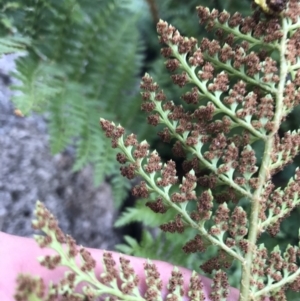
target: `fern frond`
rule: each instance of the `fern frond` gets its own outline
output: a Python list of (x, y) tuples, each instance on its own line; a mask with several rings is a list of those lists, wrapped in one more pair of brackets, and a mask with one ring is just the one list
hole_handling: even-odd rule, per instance
[(19, 80), (20, 83), (11, 87), (19, 93), (15, 93), (12, 99), (16, 107), (25, 115), (29, 114), (32, 110), (39, 112), (43, 111), (47, 108), (49, 99), (55, 99), (61, 92), (60, 78), (63, 76), (60, 70), (49, 64), (35, 61), (32, 57), (28, 56), (26, 57), (22, 57), (17, 60), (17, 68), (18, 72), (13, 75)]
[(159, 215), (155, 213), (149, 208), (146, 206), (147, 200), (138, 200), (140, 201), (136, 202), (135, 207), (131, 208), (126, 208), (126, 209), (114, 224), (115, 227), (122, 227), (134, 222), (141, 222), (146, 226), (157, 227), (164, 223), (168, 222), (174, 215), (175, 210), (174, 212), (170, 207), (169, 211), (162, 215)]
[[(124, 236), (124, 243), (115, 246), (117, 250), (125, 254), (132, 255), (138, 257), (149, 258), (153, 260), (162, 260), (170, 262), (175, 265), (182, 266), (190, 269), (194, 269), (200, 271), (199, 266), (203, 263), (208, 260), (207, 256), (200, 256), (194, 253), (188, 256), (184, 256), (182, 249), (182, 243), (181, 238), (178, 234), (173, 235), (167, 234), (159, 230), (155, 230), (155, 235), (148, 230), (143, 230), (140, 242), (129, 236)], [(186, 241), (192, 237), (192, 231), (187, 231), (185, 235)], [(211, 249), (210, 255), (216, 254), (216, 249)]]
[(17, 36), (8, 36), (0, 38), (0, 55), (5, 54), (14, 53), (16, 52), (25, 54), (26, 52), (27, 47), (30, 43), (30, 39), (28, 38)]

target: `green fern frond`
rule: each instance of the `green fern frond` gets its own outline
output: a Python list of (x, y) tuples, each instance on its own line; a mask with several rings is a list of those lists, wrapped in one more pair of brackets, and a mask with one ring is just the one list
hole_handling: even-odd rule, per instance
[(114, 224), (115, 227), (122, 227), (134, 222), (141, 222), (146, 226), (156, 227), (160, 225), (169, 221), (174, 215), (174, 212), (171, 207), (165, 214), (161, 215), (159, 215), (153, 212), (150, 208), (146, 207), (147, 200), (139, 200), (135, 205), (135, 207), (126, 209)]
[(17, 62), (17, 68), (18, 72), (13, 75), (19, 80), (20, 84), (15, 85), (11, 88), (19, 92), (13, 95), (13, 101), (16, 107), (25, 115), (29, 114), (32, 110), (37, 112), (44, 111), (48, 105), (48, 101), (56, 98), (61, 92), (60, 78), (63, 76), (60, 70), (49, 64), (42, 62), (41, 63), (36, 61), (31, 57), (28, 56), (19, 58)]
[(26, 53), (27, 45), (31, 44), (30, 43), (30, 39), (28, 38), (16, 36), (7, 36), (3, 38), (0, 37), (0, 55), (5, 54), (18, 52), (19, 53)]
[[(189, 256), (183, 256), (181, 238), (179, 234), (169, 234), (154, 228), (156, 228), (165, 223), (169, 222), (174, 214), (174, 212), (171, 207), (165, 214), (159, 214), (155, 213), (146, 206), (147, 200), (139, 200), (133, 208), (127, 208), (117, 220), (114, 226), (117, 227), (122, 227), (134, 222), (138, 222), (143, 223), (143, 228), (154, 229), (154, 231), (144, 230), (142, 233), (141, 241), (139, 242), (135, 239), (129, 236), (124, 236), (125, 243), (116, 245), (116, 249), (126, 254), (141, 257), (170, 261), (174, 264), (183, 266), (195, 269), (195, 261), (198, 261), (200, 267), (200, 263), (206, 260), (205, 256), (200, 259), (196, 254), (189, 254)], [(187, 241), (193, 237), (193, 231), (187, 230), (185, 232), (185, 239)]]
[[(182, 266), (192, 269), (199, 267), (201, 263), (208, 259), (203, 256), (201, 257), (194, 253), (188, 256), (184, 256), (182, 249), (182, 240), (180, 244), (181, 237), (179, 235), (175, 234), (170, 235), (155, 229), (156, 235), (155, 235), (148, 230), (143, 230), (142, 235), (140, 242), (133, 238), (129, 236), (124, 236), (124, 243), (116, 245), (116, 249), (121, 252), (125, 254), (152, 259), (153, 260), (162, 260), (170, 262), (175, 265)], [(185, 236), (187, 240), (192, 237), (192, 232), (188, 230)], [(212, 250), (210, 254), (216, 253), (216, 250)]]

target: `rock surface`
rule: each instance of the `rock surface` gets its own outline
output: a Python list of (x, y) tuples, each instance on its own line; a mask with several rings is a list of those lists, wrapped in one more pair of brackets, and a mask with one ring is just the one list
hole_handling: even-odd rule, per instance
[(76, 239), (77, 243), (87, 246), (108, 249), (113, 249), (115, 244), (121, 241), (120, 235), (114, 231), (113, 226), (117, 213), (114, 207), (109, 184), (105, 183), (98, 188), (94, 188), (92, 169), (88, 167), (77, 173), (72, 173), (73, 157), (72, 150), (67, 150), (63, 153), (54, 156), (50, 154), (46, 122), (42, 116), (36, 115), (24, 118), (14, 115), (14, 110), (10, 100), (12, 92), (8, 89), (11, 79), (8, 74), (14, 67), (14, 56), (4, 56), (0, 61), (0, 228), (2, 219), (2, 231), (22, 236), (30, 236), (34, 233), (31, 227), (31, 221), (33, 217), (33, 209), (37, 200), (41, 200), (58, 219), (60, 225), (64, 232), (70, 234)]

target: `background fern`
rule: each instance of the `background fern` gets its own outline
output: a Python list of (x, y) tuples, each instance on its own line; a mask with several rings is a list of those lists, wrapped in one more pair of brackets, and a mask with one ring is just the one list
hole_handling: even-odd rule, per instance
[[(159, 215), (155, 213), (146, 206), (147, 200), (139, 200), (134, 208), (127, 208), (116, 222), (115, 227), (122, 227), (134, 222), (142, 222), (144, 229), (140, 241), (137, 240), (129, 236), (124, 236), (124, 244), (119, 244), (115, 248), (124, 253), (141, 257), (168, 261), (176, 265), (184, 266), (195, 270), (195, 260), (199, 261), (196, 254), (189, 254), (189, 256), (184, 256), (182, 249), (182, 237), (173, 233), (171, 234), (160, 231), (157, 227), (164, 223), (168, 222), (174, 214), (174, 210), (171, 209), (163, 215)], [(192, 239), (193, 233), (190, 231), (185, 231), (186, 240)]]
[[(2, 8), (6, 21), (2, 22), (0, 30), (6, 44), (0, 43), (6, 45), (20, 37), (26, 37), (28, 55), (18, 59), (16, 76), (20, 81), (20, 85), (13, 88), (23, 93), (18, 93), (13, 100), (16, 107), (26, 115), (33, 110), (47, 113), (49, 126), (51, 149), (54, 154), (63, 150), (70, 144), (76, 146), (76, 160), (73, 171), (79, 170), (89, 163), (93, 165), (95, 170), (95, 183), (101, 183), (107, 174), (113, 179), (112, 184), (116, 203), (119, 204), (124, 197), (128, 184), (120, 176), (114, 159), (116, 154), (111, 151), (109, 143), (99, 128), (98, 122), (100, 116), (117, 120), (132, 127), (134, 123), (135, 115), (139, 108), (138, 102), (133, 100), (138, 96), (137, 85), (137, 76), (141, 70), (143, 55), (143, 47), (136, 24), (138, 13), (128, 9), (128, 1), (96, 1), (84, 0), (50, 1), (42, 0), (38, 1), (24, 0), (4, 4)], [(5, 52), (10, 52), (9, 47)]]

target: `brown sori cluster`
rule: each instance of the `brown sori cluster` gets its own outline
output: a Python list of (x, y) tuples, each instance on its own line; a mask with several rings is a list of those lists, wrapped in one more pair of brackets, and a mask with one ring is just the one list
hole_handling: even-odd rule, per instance
[(210, 259), (200, 266), (200, 267), (205, 273), (209, 273), (210, 274), (215, 270), (219, 270), (223, 268), (228, 269), (231, 265), (231, 260), (230, 260), (228, 255), (222, 250), (219, 250), (217, 256)]
[(187, 92), (180, 97), (188, 104), (192, 104), (194, 105), (198, 104), (200, 96), (200, 95), (199, 91), (197, 87), (194, 87), (190, 90), (192, 91)]
[[(273, 181), (268, 181), (264, 186), (261, 194), (260, 203), (260, 207), (261, 209), (259, 213), (259, 217), (261, 221), (265, 221), (267, 217), (266, 216), (267, 202), (269, 198), (275, 187), (275, 185), (271, 182)], [(260, 232), (259, 235), (261, 234)]]
[[(257, 96), (255, 93), (251, 92), (246, 95), (246, 96), (242, 98), (242, 100), (244, 103), (243, 107), (236, 112), (237, 117), (238, 117), (245, 120), (249, 119), (257, 112), (257, 108), (256, 108), (258, 103), (257, 100)], [(227, 103), (229, 101), (232, 101), (232, 95), (230, 95), (230, 98), (226, 99)], [(240, 82), (236, 84), (237, 87), (239, 83), (242, 83)]]
[(270, 194), (270, 197), (266, 204), (267, 207), (272, 213), (274, 217), (277, 217), (273, 223), (268, 227), (268, 231), (273, 237), (279, 232), (280, 224), (284, 218), (286, 218), (295, 207), (299, 205), (297, 201), (299, 197), (300, 191), (300, 170), (298, 167), (295, 172), (294, 180), (290, 180), (286, 187), (283, 190), (277, 189)]
[[(66, 237), (65, 235), (58, 226), (58, 222), (56, 219), (47, 209), (41, 202), (38, 202), (36, 206), (35, 216), (36, 214), (37, 219), (32, 222), (32, 225), (33, 229), (38, 230), (43, 230), (43, 228), (49, 229), (54, 232), (55, 232), (56, 238), (60, 243), (65, 243), (66, 241)], [(50, 245), (53, 239), (49, 236), (40, 236), (38, 239), (39, 247), (43, 248)]]
[(219, 23), (221, 25), (226, 23), (232, 28), (239, 28), (240, 32), (245, 35), (250, 33), (256, 38), (263, 37), (264, 42), (269, 43), (277, 40), (282, 37), (282, 33), (280, 27), (279, 18), (266, 18), (264, 21), (256, 10), (253, 15), (249, 17), (243, 18), (240, 13), (236, 13), (231, 16), (226, 12), (219, 12), (215, 9), (210, 12), (208, 8), (201, 6), (197, 7), (197, 12), (200, 19), (200, 24), (206, 24), (208, 30), (213, 30), (211, 29), (216, 28)]
[(125, 283), (122, 285), (121, 289), (124, 294), (131, 294), (133, 290), (133, 289), (137, 287), (139, 283), (139, 279), (134, 270), (130, 265), (130, 261), (129, 260), (122, 257), (120, 257), (120, 261), (121, 269), (124, 280)]
[(106, 135), (106, 137), (111, 138), (112, 138), (112, 147), (115, 148), (117, 147), (117, 142), (120, 137), (124, 134), (124, 128), (123, 128), (120, 126), (116, 126), (112, 123), (106, 120), (102, 119), (100, 120), (100, 124)]
[(168, 128), (164, 128), (164, 130), (160, 131), (158, 134), (158, 135), (161, 139), (162, 141), (167, 143), (170, 142), (171, 138), (172, 138), (171, 135), (170, 130), (169, 132)]
[(209, 175), (201, 176), (198, 178), (198, 184), (202, 187), (211, 189), (215, 188), (218, 180), (216, 175), (212, 174)]
[(91, 253), (84, 248), (81, 248), (79, 251), (80, 254), (82, 259), (83, 263), (81, 266), (81, 270), (84, 272), (88, 271), (92, 271), (96, 266), (96, 261), (92, 258)]
[(161, 230), (165, 232), (176, 233), (183, 233), (185, 228), (182, 218), (182, 216), (178, 214), (176, 216), (174, 221), (171, 221), (165, 224), (162, 224), (160, 227)]
[(43, 260), (40, 261), (40, 263), (41, 265), (46, 267), (51, 270), (54, 269), (60, 265), (61, 261), (61, 256), (59, 255), (55, 255), (51, 256), (47, 255), (48, 256), (44, 256)]
[(222, 187), (221, 192), (218, 192), (218, 191), (214, 193), (214, 198), (217, 203), (221, 204), (225, 202), (227, 203), (231, 201), (231, 202), (235, 204), (237, 203), (239, 199), (237, 194), (234, 189), (234, 188), (226, 186), (220, 186)]
[(160, 171), (162, 168), (161, 158), (160, 157), (156, 151), (153, 151), (150, 155), (147, 161), (147, 164), (144, 165), (143, 168), (148, 174), (150, 174), (154, 172)]
[[(165, 187), (176, 184), (178, 180), (176, 173), (176, 166), (174, 161), (170, 160), (166, 164), (162, 165), (161, 160), (156, 151), (155, 151), (148, 155), (149, 149), (149, 144), (145, 142), (138, 143), (135, 135), (131, 134), (124, 139), (124, 143), (125, 147), (133, 147), (132, 155), (135, 162), (133, 163), (128, 163), (127, 165), (120, 168), (121, 174), (129, 179), (133, 179), (139, 171), (139, 168), (142, 167), (146, 172), (150, 174), (155, 172), (159, 172), (160, 176), (156, 181), (157, 186)], [(107, 137), (112, 138), (113, 144), (118, 147), (118, 140), (122, 137), (123, 140), (123, 127), (120, 131), (121, 127), (117, 127), (112, 123), (101, 118), (101, 125), (105, 132)], [(149, 194), (148, 187), (144, 181), (132, 189), (135, 196), (146, 198)], [(124, 154), (117, 154), (117, 159), (121, 164), (125, 164), (128, 160)], [(182, 187), (182, 190), (188, 189), (189, 177), (186, 182)], [(192, 198), (192, 192), (185, 191), (186, 197)], [(146, 158), (147, 164), (141, 166), (141, 162)]]
[(190, 253), (203, 252), (207, 249), (206, 248), (205, 244), (203, 240), (199, 234), (197, 234), (194, 238), (189, 241), (183, 246), (183, 251), (186, 253)]
[[(194, 47), (197, 43), (197, 40), (193, 38), (186, 38), (182, 37), (178, 31), (172, 25), (168, 26), (167, 22), (164, 22), (160, 20), (157, 25), (157, 31), (160, 36), (160, 42), (166, 44), (170, 42), (174, 45), (178, 45), (178, 50), (180, 54), (182, 54), (190, 52)], [(169, 50), (166, 50), (162, 53), (166, 56), (169, 56)]]
[(173, 301), (174, 301), (178, 300), (177, 295), (173, 295), (174, 291), (175, 293), (178, 287), (180, 296), (183, 296), (184, 292), (183, 288), (184, 282), (183, 276), (181, 272), (177, 269), (176, 269), (172, 271), (170, 281), (169, 279), (168, 288), (169, 293), (168, 300)]
[[(55, 233), (55, 237), (58, 242), (62, 244), (65, 243), (67, 246), (68, 256), (75, 257), (79, 252), (77, 248), (75, 240), (69, 235), (65, 235), (59, 227), (57, 221), (54, 217), (46, 208), (43, 203), (37, 202), (36, 209), (35, 213), (37, 218), (32, 224), (33, 228), (37, 230), (48, 231)], [(42, 265), (48, 267), (46, 268), (52, 269), (56, 268), (60, 264), (61, 260), (60, 255), (54, 255), (52, 256), (45, 256), (41, 263)], [(48, 246), (52, 243), (52, 239), (50, 235), (41, 236), (36, 236), (36, 241), (38, 242), (39, 246), (43, 248)]]
[(292, 162), (292, 161), (299, 152), (300, 148), (300, 132), (298, 131), (294, 131), (292, 132), (286, 132), (282, 138), (279, 137), (279, 135), (276, 135), (274, 141), (273, 149), (273, 153), (271, 155), (272, 160), (275, 166), (270, 172), (274, 174), (278, 172), (283, 169), (286, 165)]
[(191, 218), (196, 221), (204, 220), (208, 220), (209, 219), (211, 215), (211, 211), (213, 207), (213, 198), (211, 194), (207, 191), (205, 191), (198, 197), (197, 204), (197, 211), (193, 211), (191, 214)]
[(262, 290), (265, 286), (265, 282), (264, 284), (265, 278), (265, 273), (264, 268), (265, 270), (266, 263), (268, 256), (268, 252), (266, 248), (262, 245), (255, 252), (254, 260), (253, 260), (251, 272), (252, 277), (251, 280), (251, 285), (253, 288), (253, 290), (257, 289), (258, 290)]
[(229, 234), (238, 241), (246, 235), (248, 231), (247, 219), (247, 215), (243, 208), (239, 207), (235, 207), (231, 215), (230, 222), (229, 230)]
[(284, 12), (284, 16), (290, 19), (291, 19), (293, 24), (297, 22), (300, 15), (300, 4), (298, 0), (289, 0), (288, 3), (289, 4), (287, 8)]
[(19, 301), (29, 300), (28, 299), (28, 295), (33, 294), (34, 294), (39, 298), (42, 300), (44, 296), (44, 293), (46, 288), (43, 279), (39, 278), (40, 279), (32, 278), (31, 276), (27, 275), (22, 275), (22, 274), (18, 276), (16, 286), (16, 292), (14, 296), (14, 300)]
[(235, 108), (238, 104), (241, 104), (243, 100), (247, 90), (246, 89), (246, 83), (243, 81), (241, 80), (239, 81), (233, 85), (228, 94), (230, 95), (225, 97), (224, 96), (223, 102), (224, 100), (224, 103), (229, 105), (231, 109)]
[(143, 198), (147, 198), (149, 195), (149, 191), (145, 181), (141, 181), (139, 184), (134, 187), (133, 186), (132, 193), (133, 195), (139, 197)]
[[(184, 174), (189, 172), (192, 170), (194, 171), (197, 176), (197, 184), (199, 184), (199, 179), (198, 175), (200, 174), (202, 170), (200, 165), (200, 161), (198, 157), (195, 155), (194, 155), (190, 158), (192, 159), (184, 160), (184, 162), (183, 160), (182, 167)], [(202, 187), (206, 187), (208, 186), (204, 186)]]
[(215, 159), (219, 159), (222, 155), (224, 152), (225, 147), (226, 149), (227, 144), (227, 140), (224, 134), (222, 133), (218, 133), (216, 137), (211, 140), (211, 142), (209, 146), (209, 151), (205, 152), (204, 155), (204, 156), (207, 160), (212, 161)]
[(101, 273), (100, 279), (104, 284), (108, 284), (118, 277), (118, 271), (116, 268), (116, 263), (114, 259), (113, 258), (112, 253), (106, 252), (104, 253), (103, 254), (103, 261), (105, 268), (105, 272)]
[(166, 212), (168, 208), (167, 208), (165, 204), (163, 203), (162, 198), (158, 197), (156, 201), (151, 202), (147, 202), (146, 205), (147, 206), (153, 211), (157, 213), (162, 213), (162, 214)]
[(221, 271), (217, 271), (215, 274), (213, 279), (212, 292), (210, 293), (210, 297), (212, 301), (214, 301), (225, 300), (229, 294), (229, 284), (227, 276), (225, 272)]
[(271, 301), (277, 301), (286, 300), (285, 290), (286, 290), (285, 288), (281, 288), (279, 291), (273, 292), (271, 297), (268, 299)]
[(200, 276), (196, 273), (194, 271), (190, 280), (189, 288), (189, 292), (188, 294), (191, 300), (195, 300), (204, 301), (205, 299), (205, 297), (203, 291), (203, 285)]
[[(297, 258), (299, 255), (299, 248), (289, 245), (286, 249), (283, 255), (279, 247), (276, 247), (269, 255), (267, 250), (264, 246), (260, 246), (260, 248), (256, 250), (254, 259), (253, 263), (251, 284), (253, 288), (257, 288), (259, 290), (265, 288), (265, 281), (266, 277), (270, 277), (274, 283), (278, 282), (288, 275), (295, 273), (298, 269), (297, 262)], [(298, 276), (293, 282), (286, 285), (283, 289), (289, 288), (296, 291), (300, 291), (300, 279)], [(273, 297), (269, 300), (285, 300), (285, 298), (283, 299)]]
[(162, 281), (160, 278), (160, 275), (157, 269), (156, 265), (148, 262), (144, 264), (144, 268), (146, 276), (146, 283), (148, 288), (147, 289), (145, 293), (145, 299), (148, 301), (152, 301), (157, 300), (161, 298), (161, 291), (163, 286)]
[[(222, 160), (223, 161), (225, 166), (230, 169), (236, 169), (238, 165), (238, 161), (237, 163), (239, 152), (238, 148), (234, 145), (234, 143), (229, 144), (223, 153)], [(223, 173), (223, 171), (222, 170), (218, 170), (219, 173)]]
[(288, 284), (288, 288), (292, 289), (291, 290), (299, 292), (300, 290), (300, 276), (299, 276), (294, 280), (296, 281), (292, 282), (289, 286)]
[(249, 146), (248, 146), (244, 148), (240, 155), (239, 162), (238, 170), (247, 180), (256, 172), (258, 168), (255, 166), (256, 162), (256, 158), (254, 150)]
[(225, 202), (224, 204), (219, 205), (217, 209), (214, 214), (213, 221), (214, 219), (214, 224), (209, 231), (210, 234), (214, 236), (218, 236), (223, 232), (227, 231), (228, 230), (229, 210)]
[(191, 173), (187, 173), (185, 177), (183, 179), (182, 183), (179, 188), (180, 189), (180, 193), (177, 192), (172, 194), (171, 196), (171, 200), (175, 203), (180, 203), (185, 202), (191, 200), (196, 200), (196, 197), (194, 189), (195, 189), (196, 185), (197, 179), (195, 175)]
[[(140, 85), (141, 91), (142, 89), (142, 97), (144, 101), (141, 107), (142, 110), (148, 112), (148, 113), (152, 112), (155, 108), (155, 104), (151, 101), (151, 96), (155, 95), (154, 98), (157, 101), (162, 101), (166, 100), (166, 97), (161, 89), (159, 92), (159, 87), (157, 83), (154, 83), (152, 78), (148, 75), (150, 74), (145, 74)], [(157, 114), (153, 114), (148, 117), (148, 122), (154, 126), (155, 126), (159, 123), (160, 119), (159, 115)]]
[(156, 180), (156, 184), (159, 186), (165, 187), (171, 185), (173, 185), (177, 183), (178, 179), (176, 175), (176, 165), (174, 161), (170, 160), (165, 164), (164, 165), (161, 172), (161, 178), (159, 178)]

